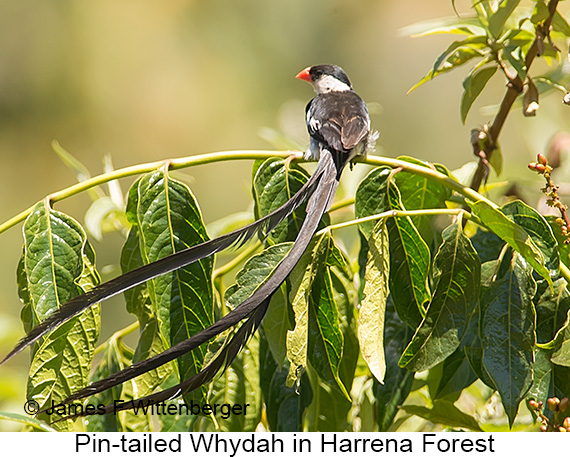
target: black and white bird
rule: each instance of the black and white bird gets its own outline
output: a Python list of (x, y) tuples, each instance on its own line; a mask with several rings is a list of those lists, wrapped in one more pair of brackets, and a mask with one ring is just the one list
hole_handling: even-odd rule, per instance
[[(95, 382), (68, 397), (65, 403), (101, 392), (164, 364), (190, 351), (243, 321), (242, 325), (215, 358), (197, 374), (177, 385), (138, 400), (142, 402), (158, 402), (186, 393), (211, 380), (219, 370), (229, 365), (261, 323), (272, 295), (289, 275), (309, 245), (321, 219), (331, 203), (344, 167), (355, 158), (365, 156), (377, 137), (377, 133), (371, 133), (369, 114), (365, 103), (353, 90), (347, 75), (340, 67), (333, 65), (316, 65), (303, 70), (295, 76), (312, 84), (317, 94), (306, 106), (306, 121), (311, 143), (305, 155), (306, 160), (318, 160), (317, 168), (305, 185), (287, 202), (275, 211), (247, 226), (217, 238), (186, 249), (127, 273), (97, 287), (92, 290), (69, 301), (25, 336), (0, 364), (21, 351), (55, 328), (92, 305), (158, 276), (170, 272), (246, 240), (262, 230), (270, 231), (304, 202), (308, 200), (305, 218), (293, 246), (265, 283), (261, 284), (250, 297), (211, 326), (157, 355), (134, 364), (104, 379)], [(107, 412), (132, 408), (131, 401), (118, 407), (108, 406)]]
[(354, 91), (347, 75), (340, 67), (333, 65), (316, 65), (305, 69), (298, 73), (296, 77), (310, 83), (317, 94), (306, 106), (306, 123), (310, 138), (310, 146), (304, 156), (305, 160), (319, 160), (322, 150), (328, 150), (333, 156), (339, 178), (346, 163), (359, 156), (365, 156), (373, 146), (378, 136), (377, 132), (370, 132), (370, 119), (366, 104)]

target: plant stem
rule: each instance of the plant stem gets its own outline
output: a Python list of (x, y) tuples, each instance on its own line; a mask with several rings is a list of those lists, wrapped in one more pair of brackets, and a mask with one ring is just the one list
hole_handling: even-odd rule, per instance
[[(286, 158), (300, 153), (289, 151), (246, 150), (242, 151), (226, 151), (202, 154), (198, 155), (175, 159), (170, 159), (159, 161), (146, 163), (115, 170), (111, 172), (102, 174), (80, 182), (64, 189), (53, 193), (48, 196), (49, 201), (53, 203), (70, 197), (94, 187), (118, 179), (138, 175), (151, 172), (167, 165), (169, 169), (177, 169), (217, 162), (236, 160), (251, 160), (266, 159), (272, 157), (279, 157)], [(30, 214), (35, 204), (0, 225), (0, 233), (22, 221)]]
[[(234, 160), (261, 160), (273, 157), (287, 158), (293, 156), (297, 160), (302, 160), (302, 153), (294, 151), (243, 150), (245, 151), (225, 151), (198, 155), (175, 159), (170, 159), (131, 166), (96, 176), (51, 194), (46, 198), (52, 203), (68, 198), (96, 186), (118, 179), (150, 172), (165, 166), (171, 169), (179, 169), (206, 164)], [(495, 208), (496, 205), (478, 193), (437, 171), (431, 168), (417, 165), (401, 160), (377, 156), (369, 156), (363, 163), (375, 166), (385, 165), (395, 168), (400, 168), (404, 170), (439, 182), (457, 192), (474, 201), (484, 200)], [(29, 215), (35, 205), (33, 205), (0, 225), (0, 233), (1, 233), (21, 222)]]
[(109, 340), (118, 340), (133, 332), (138, 329), (140, 325), (139, 321), (137, 321), (113, 333), (109, 339), (105, 342), (98, 346), (94, 351), (94, 356), (103, 350), (104, 350), (107, 345)]
[(226, 274), (230, 271), (238, 266), (242, 262), (249, 258), (262, 244), (259, 240), (253, 244), (254, 245), (246, 249), (230, 261), (216, 269), (214, 271), (212, 276), (214, 280), (217, 278)]
[[(507, 90), (501, 104), (498, 112), (489, 128), (487, 141), (485, 143), (484, 151), (486, 156), (484, 160), (479, 160), (478, 167), (473, 177), (470, 187), (475, 190), (479, 189), (483, 180), (487, 173), (487, 163), (489, 163), (498, 142), (498, 138), (513, 104), (523, 89), (523, 82), (518, 74), (507, 83)], [(535, 58), (537, 57), (540, 45), (548, 35), (550, 27), (558, 6), (559, 0), (552, 0), (548, 3), (549, 15), (542, 24), (537, 26), (537, 34), (526, 55), (525, 61), (525, 65), (527, 73)]]
[(335, 230), (367, 222), (378, 220), (383, 218), (392, 217), (420, 216), (435, 215), (459, 215), (463, 213), (467, 218), (471, 217), (471, 214), (462, 208), (452, 209), (441, 208), (439, 209), (407, 210), (390, 210), (369, 216), (355, 219), (341, 223), (331, 225), (323, 229), (316, 234), (317, 235), (321, 233), (325, 230)]

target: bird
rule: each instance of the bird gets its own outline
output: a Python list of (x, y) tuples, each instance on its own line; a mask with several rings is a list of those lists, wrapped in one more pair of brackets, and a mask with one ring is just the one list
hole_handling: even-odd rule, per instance
[(357, 158), (366, 156), (367, 152), (372, 149), (378, 137), (378, 133), (370, 130), (370, 118), (366, 104), (354, 90), (346, 72), (336, 65), (318, 65), (306, 68), (297, 74), (296, 78), (309, 82), (317, 94), (305, 107), (306, 123), (310, 138), (310, 145), (303, 157), (307, 160), (318, 160), (323, 150), (331, 151), (339, 179), (345, 165)]
[(303, 158), (318, 161), (315, 171), (301, 189), (281, 207), (264, 217), (238, 230), (171, 255), (118, 277), (68, 302), (24, 337), (0, 364), (7, 360), (70, 318), (92, 305), (155, 277), (172, 271), (238, 243), (242, 243), (263, 230), (267, 233), (307, 200), (306, 216), (290, 250), (268, 279), (255, 290), (251, 296), (209, 327), (153, 357), (138, 362), (104, 379), (96, 381), (69, 396), (63, 403), (67, 403), (96, 394), (142, 374), (168, 362), (190, 351), (243, 321), (243, 323), (213, 360), (195, 375), (170, 388), (133, 401), (106, 407), (105, 413), (132, 408), (135, 402), (159, 402), (190, 392), (212, 379), (222, 369), (227, 368), (259, 326), (267, 310), (271, 297), (292, 271), (308, 247), (322, 217), (331, 205), (343, 170), (347, 164), (364, 157), (374, 146), (378, 133), (371, 132), (369, 112), (363, 99), (354, 91), (347, 75), (340, 66), (326, 64), (310, 66), (298, 73), (295, 77), (311, 84), (316, 94), (306, 106), (305, 117), (310, 143)]

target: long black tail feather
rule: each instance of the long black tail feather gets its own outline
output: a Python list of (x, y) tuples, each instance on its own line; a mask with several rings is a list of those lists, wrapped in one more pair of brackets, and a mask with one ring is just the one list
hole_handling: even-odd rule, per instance
[(318, 166), (312, 176), (293, 197), (280, 207), (271, 213), (244, 227), (219, 237), (178, 252), (124, 274), (96, 287), (90, 291), (74, 298), (63, 305), (49, 317), (35, 327), (23, 338), (16, 345), (13, 350), (0, 361), (1, 365), (54, 329), (94, 304), (100, 302), (163, 274), (168, 273), (230, 247), (234, 245), (241, 245), (251, 238), (256, 234), (263, 236), (262, 232), (268, 233), (312, 195), (319, 183), (324, 170), (324, 166)]
[[(246, 344), (249, 339), (259, 327), (268, 307), (271, 297), (267, 297), (232, 337), (229, 342), (225, 345), (211, 362), (199, 372), (190, 378), (172, 387), (141, 398), (113, 405), (106, 405), (103, 410), (99, 409), (97, 414), (104, 414), (115, 413), (122, 410), (126, 410), (136, 408), (144, 409), (151, 405), (169, 400), (183, 395), (196, 389), (212, 380), (221, 369), (226, 370)], [(86, 416), (86, 412), (80, 414), (64, 417), (58, 420), (72, 419), (77, 417)], [(71, 401), (71, 396), (66, 402)]]
[[(148, 359), (136, 363), (104, 379), (97, 381), (73, 394), (63, 402), (67, 403), (99, 393), (158, 367), (190, 351), (246, 318), (256, 316), (261, 320), (265, 312), (261, 313), (259, 309), (266, 308), (273, 293), (277, 290), (293, 269), (307, 248), (317, 228), (322, 216), (332, 201), (338, 183), (337, 178), (337, 171), (331, 155), (328, 151), (321, 155), (318, 168), (320, 171), (316, 180), (316, 188), (309, 198), (307, 209), (307, 214), (291, 250), (276, 268), (270, 278), (256, 289), (252, 295), (228, 314), (217, 321), (211, 326), (191, 337)], [(234, 353), (232, 360), (242, 347), (236, 343), (244, 340), (239, 338), (229, 343), (224, 354)], [(214, 367), (221, 368), (222, 361), (214, 361), (206, 367), (208, 376)], [(191, 382), (192, 389), (197, 388), (211, 377), (201, 383)], [(189, 392), (188, 388), (183, 392)], [(214, 366), (209, 370), (210, 365)]]

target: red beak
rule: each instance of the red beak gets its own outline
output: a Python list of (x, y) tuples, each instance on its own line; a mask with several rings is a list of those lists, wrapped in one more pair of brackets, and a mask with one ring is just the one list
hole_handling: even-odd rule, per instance
[(309, 71), (311, 67), (307, 67), (296, 75), (296, 78), (299, 79), (312, 83), (312, 79), (310, 75)]

